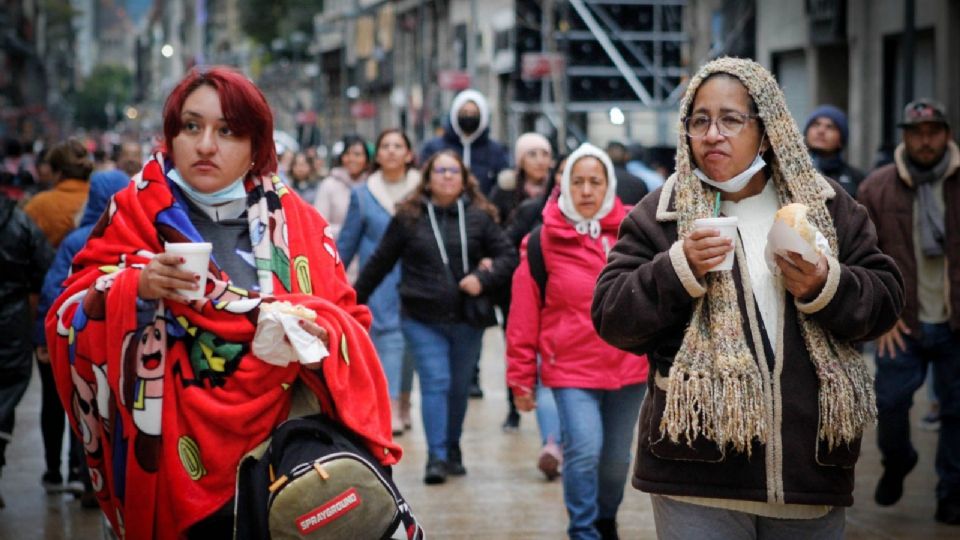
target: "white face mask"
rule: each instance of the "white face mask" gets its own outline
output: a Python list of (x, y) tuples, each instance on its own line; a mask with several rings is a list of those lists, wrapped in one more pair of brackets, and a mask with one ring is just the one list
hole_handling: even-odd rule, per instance
[(720, 182), (714, 180), (710, 178), (702, 171), (698, 168), (693, 171), (694, 175), (707, 184), (722, 191), (729, 193), (736, 193), (744, 189), (755, 174), (766, 166), (766, 161), (762, 158), (761, 153), (763, 138), (761, 138), (761, 143), (756, 157), (748, 168), (728, 180)]

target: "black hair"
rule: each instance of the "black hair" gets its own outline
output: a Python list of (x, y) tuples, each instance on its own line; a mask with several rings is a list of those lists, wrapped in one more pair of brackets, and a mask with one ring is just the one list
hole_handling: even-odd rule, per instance
[[(374, 158), (371, 160), (370, 171), (376, 171), (380, 169), (380, 165), (376, 160), (376, 154), (383, 139), (390, 134), (398, 134), (403, 140), (409, 151), (413, 154), (413, 147), (411, 141), (403, 130), (396, 128), (389, 128), (384, 130), (378, 135), (374, 149)], [(408, 171), (416, 167), (416, 156), (409, 162), (405, 166), (405, 171)]]
[(82, 143), (75, 139), (68, 139), (54, 146), (46, 156), (53, 172), (60, 172), (63, 178), (88, 180), (93, 170), (94, 165)]
[(336, 166), (342, 166), (342, 158), (352, 146), (360, 145), (363, 149), (367, 162), (367, 168), (370, 168), (373, 161), (373, 156), (371, 156), (367, 143), (363, 138), (358, 135), (345, 135), (342, 140), (343, 148), (336, 158)]

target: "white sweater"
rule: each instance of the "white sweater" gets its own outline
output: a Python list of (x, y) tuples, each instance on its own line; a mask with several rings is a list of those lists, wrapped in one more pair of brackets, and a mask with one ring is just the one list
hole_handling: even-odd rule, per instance
[(776, 350), (778, 329), (780, 325), (780, 304), (783, 300), (784, 290), (780, 280), (772, 275), (765, 262), (764, 253), (767, 241), (767, 235), (774, 222), (774, 217), (780, 206), (773, 181), (768, 181), (761, 193), (744, 199), (738, 202), (723, 201), (720, 209), (725, 216), (738, 216), (738, 228), (744, 252), (752, 290), (760, 312), (771, 347)]

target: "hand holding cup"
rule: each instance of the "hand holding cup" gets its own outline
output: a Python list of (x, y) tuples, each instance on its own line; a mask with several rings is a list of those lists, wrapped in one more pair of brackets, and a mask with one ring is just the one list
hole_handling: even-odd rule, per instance
[(157, 254), (141, 272), (138, 284), (138, 296), (146, 300), (169, 299), (185, 303), (192, 299), (198, 299), (203, 297), (206, 283), (207, 273), (212, 245), (208, 243), (166, 243), (164, 253)]
[(699, 219), (695, 221), (695, 229), (683, 240), (683, 250), (689, 265), (696, 279), (701, 280), (708, 272), (732, 269), (733, 262), (734, 240), (736, 236), (737, 218), (720, 217)]
[(169, 253), (162, 253), (155, 256), (141, 271), (138, 283), (138, 296), (145, 300), (168, 299), (185, 303), (189, 301), (180, 291), (184, 290), (199, 290), (198, 282), (200, 278), (190, 271), (181, 269), (183, 260), (181, 256)]

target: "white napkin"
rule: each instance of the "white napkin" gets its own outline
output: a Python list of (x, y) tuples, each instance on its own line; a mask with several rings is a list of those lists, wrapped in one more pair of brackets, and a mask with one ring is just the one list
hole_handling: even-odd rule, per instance
[(789, 262), (788, 252), (795, 252), (800, 254), (805, 261), (814, 264), (818, 261), (821, 255), (830, 252), (829, 243), (819, 230), (816, 231), (816, 246), (812, 246), (794, 229), (781, 220), (775, 220), (767, 236), (767, 242), (764, 253), (766, 263), (772, 275), (779, 276), (781, 272), (775, 261), (775, 255), (784, 256)]
[(315, 364), (329, 356), (329, 351), (322, 341), (299, 326), (300, 317), (287, 313), (276, 311), (261, 309), (258, 320), (257, 328), (252, 345), (254, 354), (267, 363), (283, 367), (292, 362), (299, 362), (303, 364)]

